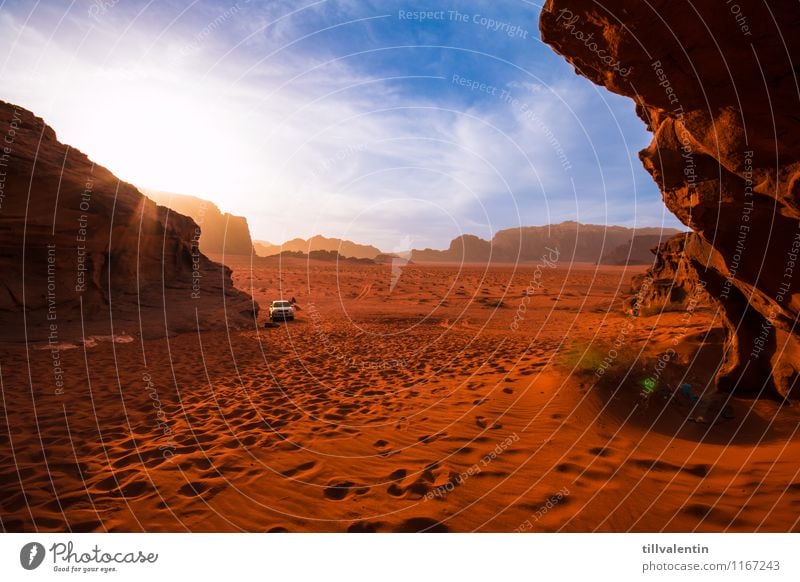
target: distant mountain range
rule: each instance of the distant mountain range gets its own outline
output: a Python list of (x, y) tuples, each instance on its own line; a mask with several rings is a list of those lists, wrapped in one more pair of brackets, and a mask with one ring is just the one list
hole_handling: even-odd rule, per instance
[[(515, 228), (500, 230), (489, 241), (469, 233), (455, 238), (446, 250), (417, 249), (402, 253), (402, 257), (418, 263), (433, 262), (499, 263), (530, 262), (537, 260), (550, 249), (558, 249), (560, 261), (598, 263), (611, 265), (650, 264), (654, 257), (652, 250), (663, 241), (680, 232), (676, 229), (655, 227), (632, 228), (578, 223), (574, 221), (565, 221), (558, 224)], [(277, 245), (261, 240), (252, 241), (247, 220), (243, 217), (223, 213), (211, 202), (192, 196), (143, 190), (153, 200), (195, 220), (201, 228), (200, 251), (211, 254), (248, 255), (254, 252), (261, 258), (286, 253), (307, 256), (315, 252), (321, 257), (335, 255), (342, 258), (368, 259), (378, 262), (390, 261), (394, 255), (383, 252), (375, 246), (356, 243), (348, 240), (317, 235), (308, 239), (296, 238)]]
[(308, 254), (314, 251), (329, 251), (338, 252), (340, 256), (344, 257), (364, 259), (374, 259), (383, 253), (374, 246), (355, 243), (351, 241), (337, 238), (329, 238), (318, 235), (307, 240), (300, 238), (296, 238), (279, 245), (275, 245), (265, 241), (253, 241), (256, 254), (263, 257), (274, 255), (287, 251)]
[[(568, 262), (587, 262), (614, 265), (637, 264), (650, 264), (654, 257), (651, 249), (680, 231), (670, 228), (648, 227), (635, 229), (618, 226), (592, 225), (568, 221), (553, 225), (508, 229), (497, 232), (491, 241), (467, 234), (454, 239), (446, 250), (423, 249), (403, 253), (403, 257), (417, 263), (434, 262), (480, 263), (489, 261), (497, 263), (530, 262), (538, 260), (551, 249), (558, 249), (560, 260)], [(281, 245), (275, 245), (262, 241), (254, 241), (255, 252), (261, 256), (269, 256), (287, 252), (307, 254), (318, 251), (335, 252), (340, 256), (385, 262), (396, 255), (384, 253), (374, 246), (357, 244), (347, 240), (317, 236), (307, 239), (294, 239)]]
[(567, 221), (558, 224), (501, 230), (489, 241), (473, 235), (463, 235), (453, 240), (447, 250), (414, 250), (411, 255), (412, 262), (482, 262), (513, 263), (518, 261), (529, 262), (538, 260), (551, 249), (557, 249), (561, 261), (612, 264), (650, 264), (654, 257), (651, 249), (680, 231), (673, 229), (650, 227), (634, 229), (618, 226), (594, 225)]
[(158, 204), (190, 217), (197, 223), (201, 230), (199, 245), (200, 251), (207, 254), (250, 255), (254, 251), (248, 223), (246, 218), (222, 212), (216, 205), (206, 200), (194, 196), (141, 189), (147, 196)]

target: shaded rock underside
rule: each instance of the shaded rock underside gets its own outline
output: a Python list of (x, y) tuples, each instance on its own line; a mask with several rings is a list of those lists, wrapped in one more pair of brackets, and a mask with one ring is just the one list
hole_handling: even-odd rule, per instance
[(800, 101), (797, 73), (800, 44), (796, 32), (800, 24), (800, 4), (792, 2), (767, 3), (754, 0), (740, 0), (734, 5), (714, 1), (660, 0), (636, 3), (624, 0), (547, 0), (539, 21), (543, 40), (566, 58), (578, 73), (616, 93), (631, 97), (641, 118), (653, 134), (652, 144), (639, 154), (643, 164), (660, 187), (666, 206), (694, 233), (678, 236), (660, 246), (658, 260), (648, 276), (656, 283), (648, 287), (649, 301), (675, 300), (674, 289), (684, 298), (699, 288), (719, 307), (727, 338), (724, 360), (716, 376), (720, 390), (761, 394), (793, 395), (800, 367), (797, 319), (800, 308), (800, 266), (795, 265), (800, 244)]

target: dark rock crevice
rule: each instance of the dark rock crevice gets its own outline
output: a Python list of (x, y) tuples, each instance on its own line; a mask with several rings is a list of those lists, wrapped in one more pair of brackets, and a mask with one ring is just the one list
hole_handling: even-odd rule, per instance
[(639, 154), (643, 164), (661, 189), (665, 204), (694, 234), (679, 236), (658, 246), (659, 259), (649, 273), (648, 302), (667, 301), (665, 289), (680, 288), (688, 292), (701, 285), (721, 314), (727, 338), (724, 359), (716, 378), (719, 389), (757, 395), (768, 393), (795, 397), (800, 366), (800, 331), (796, 326), (800, 309), (800, 123), (800, 85), (797, 74), (800, 51), (800, 4), (793, 2), (769, 3), (756, 0), (737, 0), (737, 15), (724, 3), (711, 1), (663, 0), (632, 2), (621, 0), (547, 0), (539, 21), (543, 40), (572, 63), (578, 73), (616, 93), (633, 98), (637, 114), (653, 134), (652, 144)]

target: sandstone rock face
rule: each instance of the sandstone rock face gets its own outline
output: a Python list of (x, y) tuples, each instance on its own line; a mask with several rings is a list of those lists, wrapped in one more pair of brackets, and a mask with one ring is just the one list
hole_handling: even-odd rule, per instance
[(205, 254), (220, 255), (251, 255), (253, 251), (253, 244), (248, 223), (245, 217), (224, 213), (214, 204), (206, 200), (193, 196), (146, 190), (142, 190), (146, 195), (158, 204), (169, 208), (191, 218), (200, 226), (202, 233), (200, 239), (200, 251)]
[(800, 301), (800, 173), (800, 94), (797, 72), (800, 65), (800, 6), (797, 2), (653, 0), (649, 2), (570, 0), (547, 0), (540, 18), (541, 37), (574, 66), (577, 72), (612, 91), (633, 98), (637, 113), (654, 135), (651, 145), (639, 156), (661, 189), (666, 206), (696, 234), (663, 245), (661, 259), (651, 273), (654, 280), (671, 280), (679, 287), (703, 286), (720, 310), (728, 341), (725, 360), (716, 377), (720, 390), (796, 396), (800, 366), (800, 346), (797, 323)]
[(0, 260), (3, 276), (0, 288), (0, 335), (1, 339), (58, 342), (78, 339), (94, 334), (108, 335), (125, 333), (153, 337), (197, 329), (216, 329), (251, 326), (258, 309), (251, 297), (233, 288), (230, 270), (209, 260), (198, 249), (199, 227), (189, 218), (161, 207), (75, 149), (58, 142), (54, 130), (28, 110), (0, 101)]

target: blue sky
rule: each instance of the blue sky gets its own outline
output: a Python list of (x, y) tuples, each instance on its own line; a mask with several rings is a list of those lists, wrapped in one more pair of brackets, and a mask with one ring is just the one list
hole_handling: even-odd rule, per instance
[(146, 188), (197, 195), (212, 200), (226, 211), (247, 216), (255, 238), (277, 242), (298, 236), (321, 234), (376, 244), (386, 251), (445, 246), (463, 232), (489, 237), (499, 229), (567, 220), (633, 226), (679, 226), (664, 208), (658, 191), (636, 156), (650, 139), (630, 100), (613, 95), (578, 76), (538, 38), (539, 3), (518, 0), (429, 2), (360, 0), (197, 2), (90, 0), (72, 2), (4, 2), (0, 7), (0, 98), (31, 108), (54, 126), (61, 140), (76, 146), (126, 180)]

